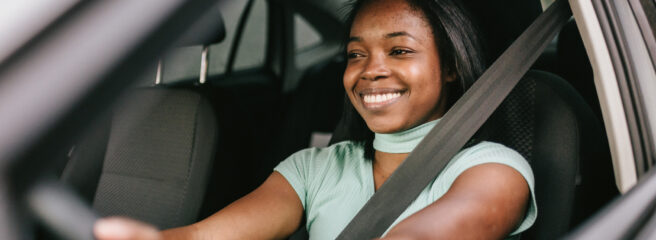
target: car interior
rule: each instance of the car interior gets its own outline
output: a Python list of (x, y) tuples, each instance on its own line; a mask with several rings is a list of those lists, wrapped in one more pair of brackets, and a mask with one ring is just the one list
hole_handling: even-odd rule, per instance
[[(123, 215), (150, 223), (162, 229), (186, 225), (207, 217), (256, 188), (285, 157), (303, 148), (324, 146), (343, 140), (342, 110), (345, 99), (341, 79), (346, 63), (341, 47), (345, 31), (343, 1), (249, 0), (231, 2), (218, 11), (223, 20), (211, 41), (176, 47), (160, 58), (158, 66), (154, 67), (109, 110), (103, 115), (76, 141), (72, 142), (57, 171), (60, 180), (71, 186), (100, 216)], [(551, 239), (560, 237), (581, 223), (619, 194), (614, 181), (610, 151), (592, 75), (592, 69), (573, 17), (480, 131), (486, 131), (486, 140), (499, 142), (520, 152), (530, 163), (535, 174), (538, 217), (535, 225), (521, 236), (527, 239)], [(517, 0), (495, 1), (465, 0), (485, 42), (487, 62), (491, 64), (544, 9), (540, 1)], [(303, 224), (290, 239), (307, 239)]]

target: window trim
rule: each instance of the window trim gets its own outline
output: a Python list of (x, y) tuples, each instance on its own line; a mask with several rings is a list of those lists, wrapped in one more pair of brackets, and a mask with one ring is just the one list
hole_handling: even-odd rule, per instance
[(634, 15), (628, 3), (624, 1), (597, 0), (592, 2), (600, 20), (605, 39), (609, 44), (607, 45), (616, 74), (625, 110), (625, 114), (629, 131), (636, 169), (636, 173), (639, 178), (651, 168), (653, 161), (653, 155), (654, 151), (651, 131), (645, 102), (645, 98), (650, 96), (642, 94), (645, 89), (645, 79), (656, 79), (656, 73), (651, 63), (647, 67), (640, 65), (651, 62), (651, 58), (646, 54), (647, 50), (642, 38), (632, 38), (626, 34), (642, 36)]
[(233, 71), (234, 65), (239, 47), (241, 44), (241, 40), (247, 21), (249, 17), (254, 4), (255, 0), (248, 0), (243, 10), (238, 23), (237, 27), (235, 31), (235, 35), (233, 38), (232, 45), (228, 57), (227, 63), (225, 67), (224, 73), (224, 77), (230, 77)]
[(611, 152), (616, 184), (620, 192), (624, 193), (634, 186), (637, 181), (637, 175), (635, 169), (635, 165), (628, 125), (615, 71), (600, 22), (591, 0), (571, 0), (570, 5), (582, 38), (593, 69), (595, 86), (598, 95)]

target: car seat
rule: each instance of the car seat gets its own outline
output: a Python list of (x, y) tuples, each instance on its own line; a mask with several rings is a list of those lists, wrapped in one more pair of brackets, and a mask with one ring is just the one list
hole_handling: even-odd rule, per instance
[[(217, 137), (217, 125), (215, 115), (208, 101), (198, 93), (186, 90), (179, 90), (157, 87), (137, 89), (126, 94), (124, 102), (115, 109), (106, 135), (101, 129), (98, 134), (90, 134), (97, 139), (84, 139), (88, 142), (77, 147), (76, 152), (64, 171), (62, 178), (78, 189), (83, 189), (82, 195), (93, 196), (93, 207), (101, 216), (118, 215), (127, 216), (150, 223), (160, 228), (168, 228), (180, 226), (195, 222), (205, 191), (206, 182), (212, 165)], [(104, 156), (99, 159), (80, 157), (101, 149), (106, 148)], [(97, 187), (94, 187), (94, 172), (98, 172)]]
[[(126, 216), (152, 224), (161, 229), (183, 226), (197, 221), (217, 149), (219, 124), (214, 109), (207, 97), (197, 91), (160, 86), (133, 89), (124, 94), (122, 100), (105, 117), (99, 117), (97, 123), (82, 136), (69, 153), (68, 159), (60, 178), (78, 191), (82, 198), (90, 203), (100, 216), (119, 215)], [(198, 25), (215, 29), (212, 34), (198, 36), (196, 31), (191, 31), (181, 37), (177, 45), (201, 45), (205, 46), (222, 41), (225, 37), (225, 29), (219, 7), (214, 7)]]
[(608, 145), (601, 123), (595, 116), (592, 110), (570, 84), (556, 75), (539, 71), (529, 71), (497, 110), (484, 127), (490, 140), (499, 142), (520, 152), (530, 163), (534, 172), (536, 185), (535, 189), (538, 207), (538, 217), (533, 227), (522, 236), (527, 239), (553, 239), (561, 236), (617, 194), (614, 183), (612, 167)]

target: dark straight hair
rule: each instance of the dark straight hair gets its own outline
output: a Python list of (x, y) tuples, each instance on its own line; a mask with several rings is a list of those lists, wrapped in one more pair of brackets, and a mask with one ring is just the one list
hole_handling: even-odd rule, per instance
[[(448, 92), (447, 108), (451, 107), (485, 70), (483, 50), (477, 29), (474, 25), (468, 12), (458, 0), (402, 0), (407, 2), (413, 9), (421, 13), (431, 28), (438, 51), (442, 70), (456, 77), (455, 81), (445, 84)], [(365, 145), (365, 158), (372, 159), (374, 154), (373, 143), (374, 134), (367, 126), (365, 122), (356, 110), (347, 96), (345, 96), (343, 113), (339, 126), (343, 129), (336, 129), (336, 140), (350, 140)], [(346, 45), (354, 19), (363, 6), (374, 2), (377, 0), (354, 0), (349, 3), (350, 9), (346, 17), (347, 30), (344, 39), (344, 53), (346, 53)]]

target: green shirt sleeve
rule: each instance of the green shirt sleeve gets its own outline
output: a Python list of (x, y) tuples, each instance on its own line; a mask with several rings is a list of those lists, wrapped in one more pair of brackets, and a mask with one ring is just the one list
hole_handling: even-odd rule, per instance
[(313, 175), (309, 172), (313, 167), (310, 165), (313, 163), (312, 158), (316, 149), (312, 148), (304, 149), (291, 155), (274, 168), (274, 170), (280, 173), (290, 184), (293, 187), (302, 203), (304, 209), (306, 208), (307, 184), (310, 176)]
[(437, 184), (432, 186), (431, 192), (442, 195), (448, 189), (458, 176), (468, 169), (481, 164), (492, 163), (504, 164), (514, 169), (522, 175), (526, 181), (529, 187), (531, 195), (529, 202), (529, 206), (522, 222), (509, 236), (516, 235), (526, 230), (535, 222), (537, 215), (537, 204), (535, 198), (535, 192), (534, 187), (535, 185), (533, 173), (529, 164), (518, 152), (501, 144), (490, 142), (482, 142), (478, 144), (462, 151), (454, 157), (445, 170), (438, 178)]

